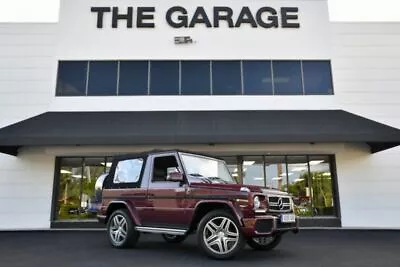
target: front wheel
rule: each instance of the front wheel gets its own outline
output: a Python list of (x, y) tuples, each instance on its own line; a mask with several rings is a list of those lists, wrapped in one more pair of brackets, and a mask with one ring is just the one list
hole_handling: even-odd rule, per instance
[(107, 228), (108, 238), (112, 246), (116, 248), (127, 248), (135, 246), (139, 238), (140, 233), (136, 231), (134, 223), (131, 217), (126, 209), (120, 209), (113, 212), (109, 219), (107, 224)]
[(281, 242), (282, 238), (282, 236), (280, 235), (274, 235), (276, 236), (264, 237), (255, 237), (247, 240), (247, 244), (252, 248), (256, 250), (262, 250), (266, 251), (267, 250), (271, 250), (275, 248)]
[(167, 234), (162, 234), (162, 236), (167, 243), (179, 243), (183, 242), (186, 238), (186, 237), (184, 234), (183, 236)]
[(233, 257), (242, 250), (245, 244), (245, 240), (240, 228), (240, 226), (236, 219), (228, 212), (223, 210), (215, 210), (217, 211), (212, 211), (203, 217), (199, 224), (198, 231), (198, 241), (204, 252), (210, 257), (216, 259), (228, 259)]

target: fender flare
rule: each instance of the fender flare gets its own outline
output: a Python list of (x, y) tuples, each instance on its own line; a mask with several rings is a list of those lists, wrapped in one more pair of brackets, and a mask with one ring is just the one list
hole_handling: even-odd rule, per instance
[[(227, 205), (231, 211), (233, 216), (235, 217), (241, 226), (243, 226), (243, 220), (242, 222), (243, 215), (241, 211), (236, 207), (233, 204), (230, 200), (203, 200), (201, 201), (197, 202), (194, 208), (194, 213), (195, 215), (200, 205), (205, 204), (211, 204), (215, 203)], [(192, 223), (195, 216), (193, 216), (191, 223)]]
[(135, 224), (136, 225), (141, 225), (141, 223), (136, 209), (127, 202), (122, 200), (116, 200), (109, 203), (107, 209), (107, 214), (106, 221), (108, 221), (109, 217), (111, 214), (110, 212), (109, 214), (110, 207), (112, 207), (114, 205), (124, 205), (128, 211), (131, 217)]

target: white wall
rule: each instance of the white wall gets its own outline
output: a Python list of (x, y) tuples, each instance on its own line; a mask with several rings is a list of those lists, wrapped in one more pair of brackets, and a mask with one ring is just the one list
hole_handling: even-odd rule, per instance
[[(333, 31), (333, 46), (334, 56), (332, 62), (336, 96), (340, 106), (349, 111), (400, 129), (400, 23), (336, 23), (332, 25)], [(342, 221), (344, 227), (389, 228), (400, 228), (400, 214), (396, 211), (400, 210), (400, 181), (398, 173), (400, 165), (400, 148), (395, 148), (390, 150), (371, 155), (359, 150), (351, 150), (338, 155), (338, 166), (340, 197), (342, 205)]]
[(0, 25), (0, 127), (22, 120), (41, 113), (47, 110), (53, 96), (55, 95), (54, 82), (56, 74), (56, 62), (55, 58), (56, 40), (55, 36), (56, 24), (8, 24), (4, 23)]
[[(55, 53), (55, 24), (25, 24), (0, 24), (0, 128), (8, 125), (39, 114), (48, 110), (50, 102), (54, 95), (54, 83), (56, 62), (54, 57)], [(50, 228), (50, 216), (51, 200), (53, 184), (54, 156), (46, 156), (42, 153), (30, 154), (22, 154), (18, 158), (0, 154), (0, 229), (31, 229)]]
[(50, 226), (50, 216), (52, 201), (52, 195), (54, 175), (54, 157), (45, 155), (41, 152), (36, 153), (23, 153), (18, 157), (0, 155), (0, 230), (40, 229), (48, 229)]
[[(327, 0), (254, 0), (248, 1), (226, 0), (204, 0), (200, 2), (193, 0), (176, 0), (172, 1), (144, 0), (139, 1), (123, 0), (116, 1), (110, 0), (62, 0), (61, 3), (58, 58), (63, 59), (75, 59), (79, 58), (92, 59), (193, 59), (260, 59), (260, 57), (272, 59), (308, 58), (330, 58), (329, 39), (329, 23)], [(194, 28), (185, 28), (175, 29), (167, 24), (165, 18), (166, 11), (172, 6), (182, 6), (188, 9), (189, 14), (193, 14), (196, 7), (201, 5), (211, 15), (213, 6), (230, 6), (234, 11), (234, 18), (238, 17), (242, 6), (249, 6), (254, 12), (264, 6), (271, 6), (278, 10), (282, 7), (299, 7), (299, 13), (300, 29), (276, 29), (252, 28), (248, 25), (244, 25), (240, 28), (228, 28), (222, 21), (220, 28), (207, 28), (203, 25), (199, 25)], [(96, 14), (90, 11), (92, 6), (97, 7), (119, 7), (122, 13), (126, 13), (127, 6), (155, 7), (155, 28), (136, 28), (128, 29), (123, 26), (125, 22), (120, 22), (121, 27), (114, 29), (110, 27), (111, 21), (111, 13), (105, 14), (105, 26), (102, 30), (96, 27)], [(191, 45), (174, 45), (174, 36), (191, 36), (196, 42)]]

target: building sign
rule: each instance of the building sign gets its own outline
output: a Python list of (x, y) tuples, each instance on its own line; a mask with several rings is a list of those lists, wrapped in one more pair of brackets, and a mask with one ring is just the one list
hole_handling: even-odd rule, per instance
[[(200, 24), (208, 28), (217, 28), (222, 27), (239, 28), (243, 25), (249, 25), (254, 28), (300, 28), (299, 17), (299, 7), (283, 7), (276, 9), (268, 6), (262, 7), (256, 10), (252, 10), (248, 7), (242, 7), (240, 11), (226, 6), (216, 6), (212, 8), (212, 12), (207, 12), (204, 7), (200, 6), (196, 8), (193, 14), (189, 14), (186, 8), (179, 6), (173, 6), (166, 11), (165, 18), (167, 24), (173, 28), (194, 28)], [(97, 28), (101, 29), (107, 27), (118, 28), (122, 27), (131, 28), (155, 28), (156, 24), (154, 19), (156, 7), (136, 7), (129, 6), (123, 10), (118, 7), (91, 7), (91, 12), (95, 15)]]

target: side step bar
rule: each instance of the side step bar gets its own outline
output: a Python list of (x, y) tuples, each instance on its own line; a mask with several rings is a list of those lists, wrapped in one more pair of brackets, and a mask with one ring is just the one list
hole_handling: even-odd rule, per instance
[(134, 228), (139, 232), (156, 233), (162, 234), (179, 235), (185, 235), (187, 231), (188, 230), (178, 229), (163, 228), (147, 227), (138, 226)]

